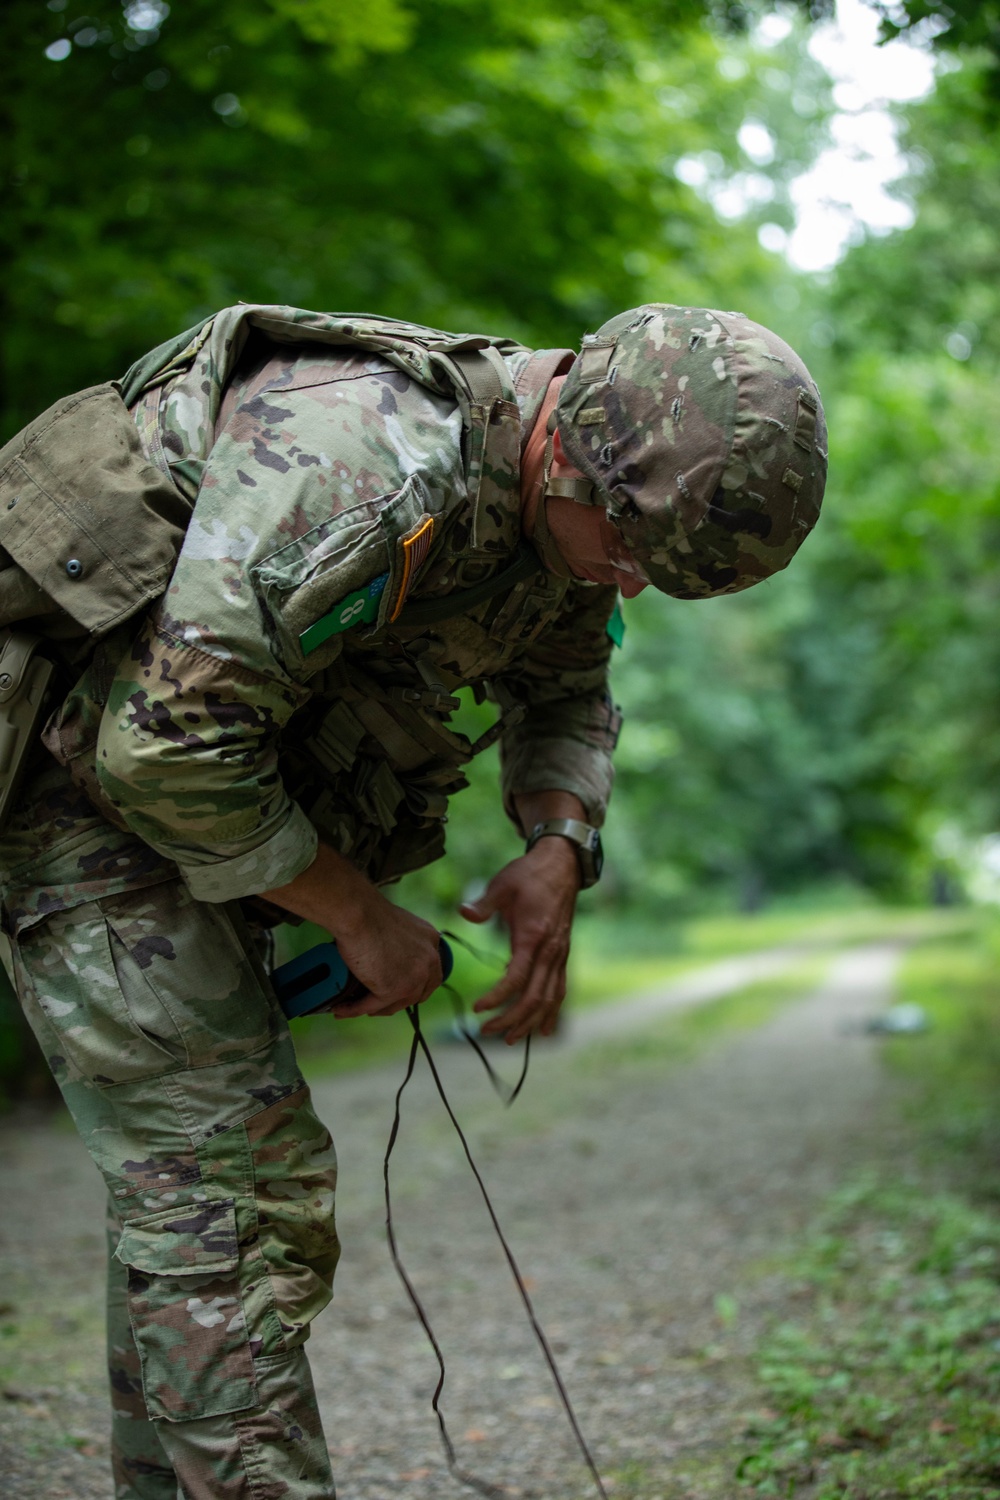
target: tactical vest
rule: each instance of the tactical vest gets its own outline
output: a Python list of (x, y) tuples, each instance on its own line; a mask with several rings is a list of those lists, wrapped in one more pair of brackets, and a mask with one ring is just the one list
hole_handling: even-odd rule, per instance
[[(154, 602), (169, 582), (192, 508), (167, 475), (147, 460), (129, 407), (187, 369), (201, 350), (213, 359), (223, 388), (253, 330), (280, 344), (322, 343), (373, 350), (428, 388), (457, 400), (463, 419), (467, 484), (473, 502), (472, 551), (483, 545), (481, 518), (509, 507), (520, 464), (521, 423), (515, 391), (502, 355), (520, 348), (509, 341), (451, 334), (382, 318), (317, 314), (283, 308), (241, 306), (225, 310), (145, 356), (123, 378), (58, 401), (0, 451), (0, 627), (14, 624), (58, 643), (60, 656), (77, 668), (92, 657), (94, 645)], [(467, 784), (461, 767), (500, 734), (500, 723), (473, 745), (444, 722), (456, 705), (425, 651), (412, 654), (412, 672), (388, 687), (353, 667), (323, 685), (282, 759), (286, 783), (322, 836), (382, 883), (429, 862), (443, 853), (447, 796)], [(502, 556), (483, 582), (441, 598), (415, 601), (405, 607), (395, 627), (418, 646), (421, 632), (502, 594), (521, 592), (540, 566), (534, 551), (524, 547)], [(92, 716), (57, 711), (43, 736), (48, 747), (103, 808), (91, 764)], [(535, 354), (526, 373), (532, 388), (543, 386), (572, 360), (569, 350)], [(502, 726), (510, 726), (520, 709), (504, 700)], [(99, 674), (113, 667), (98, 651)]]

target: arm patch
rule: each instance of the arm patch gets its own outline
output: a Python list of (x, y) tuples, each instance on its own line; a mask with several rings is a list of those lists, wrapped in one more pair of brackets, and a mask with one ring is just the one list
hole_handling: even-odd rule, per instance
[(301, 633), (299, 639), (303, 654), (307, 655), (317, 648), (333, 635), (344, 631), (359, 623), (370, 623), (377, 617), (381, 595), (390, 576), (387, 572), (380, 575), (362, 589), (352, 592), (336, 604), (334, 608)]

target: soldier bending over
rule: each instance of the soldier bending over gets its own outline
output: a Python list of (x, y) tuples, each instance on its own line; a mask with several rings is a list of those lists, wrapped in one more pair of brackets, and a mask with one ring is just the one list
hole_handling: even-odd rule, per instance
[(557, 1022), (577, 890), (596, 879), (618, 722), (606, 676), (617, 602), (650, 584), (680, 600), (742, 590), (785, 566), (817, 518), (825, 479), (823, 411), (806, 369), (783, 341), (741, 315), (657, 304), (621, 314), (585, 340), (578, 356), (377, 319), (259, 306), (231, 307), (145, 357), (122, 380), (58, 402), (0, 454), (0, 623), (29, 657), (40, 639), (57, 664), (52, 711), (0, 840), (4, 930), (11, 936), (19, 997), (110, 1193), (109, 1335), (116, 1497), (131, 1500), (329, 1500), (335, 1490), (304, 1347), (311, 1321), (329, 1300), (336, 1259), (333, 1142), (315, 1114), (246, 915), (254, 897), (326, 927), (369, 994), (340, 1015), (389, 1014), (425, 1000), (441, 980), (437, 932), (383, 896), (379, 886), (442, 855), (447, 804), (476, 748), (447, 722), (462, 684), (497, 703), (503, 808), (526, 838), (526, 853), (496, 874), (469, 918), (501, 913), (512, 937), (507, 972), (476, 1006), (510, 1042)]

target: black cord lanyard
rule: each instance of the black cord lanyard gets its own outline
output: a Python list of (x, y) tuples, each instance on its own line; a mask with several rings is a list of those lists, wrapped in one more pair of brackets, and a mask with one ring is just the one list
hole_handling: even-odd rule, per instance
[[(395, 1097), (394, 1117), (383, 1164), (387, 1237), (393, 1264), (436, 1357), (439, 1373), (431, 1404), (437, 1419), (450, 1473), (458, 1480), (492, 1500), (501, 1500), (507, 1490), (460, 1467), (440, 1404), (446, 1371), (443, 1353), (419, 1296), (400, 1258), (396, 1240), (391, 1206), (389, 1162), (400, 1130), (402, 1096), (414, 1072), (418, 1052), (422, 1050), (439, 1096), (454, 1127), (500, 1243), (536, 1339), (544, 1357), (576, 1441), (602, 1500), (608, 1500), (607, 1492), (581, 1430), (548, 1339), (539, 1322), (518, 1264), (504, 1235), (495, 1210), (464, 1133), (451, 1106), (420, 1023), (418, 1006), (407, 1008), (413, 1034), (405, 1075)], [(449, 986), (460, 1030), (480, 1058), (492, 1082), (508, 1107), (517, 1098), (527, 1076), (531, 1037), (526, 1040), (523, 1069), (516, 1085), (508, 1090), (474, 1037), (462, 1024), (462, 998)], [(463, 939), (445, 934), (468, 947)]]

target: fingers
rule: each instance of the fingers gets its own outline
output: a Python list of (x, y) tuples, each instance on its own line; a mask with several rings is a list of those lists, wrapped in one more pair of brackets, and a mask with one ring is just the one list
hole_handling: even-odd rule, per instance
[(416, 1000), (398, 999), (388, 1002), (383, 997), (369, 996), (347, 1005), (334, 1007), (333, 1015), (340, 1020), (358, 1019), (365, 1016), (378, 1017), (388, 1017), (421, 1002)]
[(549, 1036), (555, 1028), (559, 1010), (566, 993), (566, 963), (569, 947), (562, 934), (553, 934), (543, 938), (529, 949), (515, 952), (504, 976), (473, 1008), (478, 1012), (507, 1007), (501, 1015), (494, 1016), (482, 1027), (483, 1035), (504, 1035), (508, 1044), (513, 1044), (535, 1029)]
[(439, 985), (435, 984), (419, 997), (395, 998), (387, 1001), (385, 996), (369, 995), (348, 1004), (334, 1007), (333, 1014), (338, 1019), (352, 1019), (364, 1016), (377, 1016), (388, 1017), (410, 1007), (423, 1003)]
[(488, 921), (499, 909), (498, 903), (492, 898), (489, 889), (474, 902), (461, 902), (458, 908), (460, 914), (467, 920), (474, 923), (482, 923)]
[(509, 962), (504, 974), (488, 992), (475, 1002), (473, 1010), (477, 1013), (496, 1009), (507, 1004), (524, 990), (531, 976), (531, 956), (515, 953)]
[(565, 995), (565, 984), (553, 971), (548, 977), (539, 993), (527, 993), (501, 1016), (494, 1017), (483, 1029), (486, 1035), (501, 1034), (508, 1045), (513, 1045), (533, 1031), (538, 1031), (545, 1035), (551, 1035), (557, 1023), (560, 1006)]

